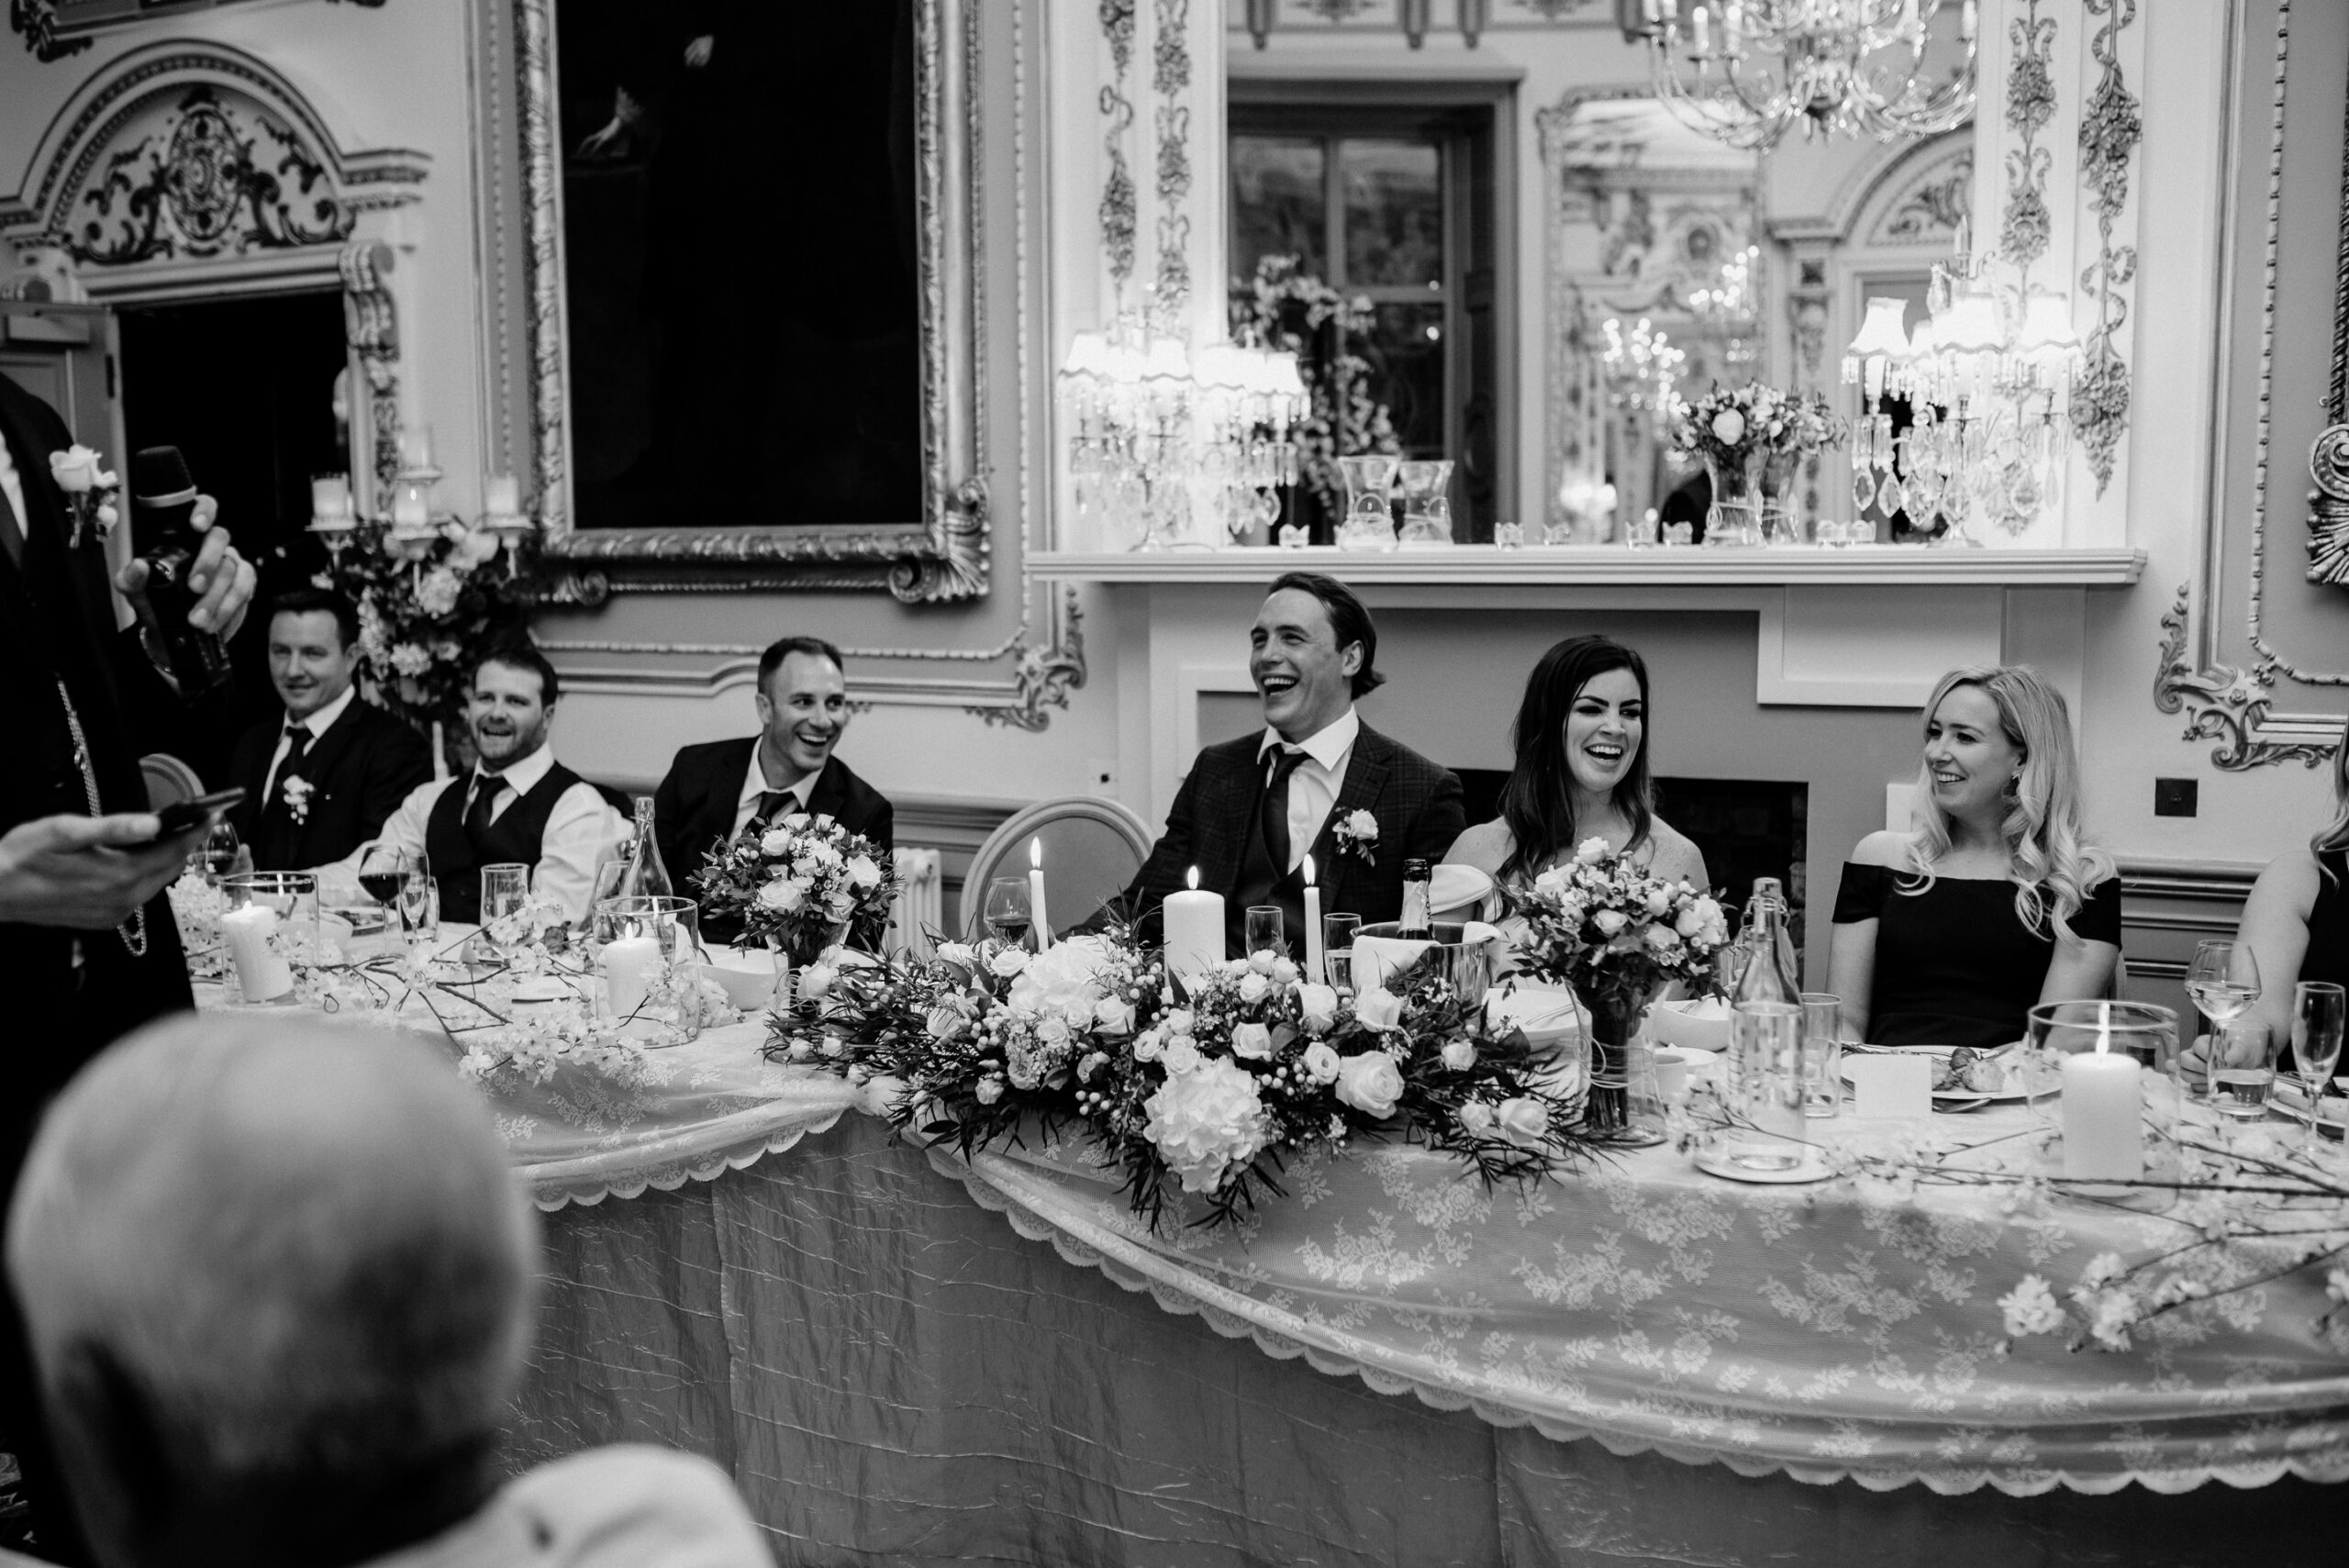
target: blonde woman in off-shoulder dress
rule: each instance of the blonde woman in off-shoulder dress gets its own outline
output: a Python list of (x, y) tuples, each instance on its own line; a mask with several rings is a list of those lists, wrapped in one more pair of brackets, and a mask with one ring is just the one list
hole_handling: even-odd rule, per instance
[(1694, 843), (1655, 815), (1646, 739), (1650, 681), (1640, 653), (1609, 638), (1592, 635), (1568, 639), (1550, 648), (1531, 672), (1513, 729), (1514, 768), (1501, 794), (1499, 817), (1464, 831), (1447, 854), (1445, 862), (1475, 866), (1503, 886), (1529, 884), (1541, 873), (1571, 857), (1579, 842), (1598, 836), (1655, 874), (1709, 888), (1703, 856)]

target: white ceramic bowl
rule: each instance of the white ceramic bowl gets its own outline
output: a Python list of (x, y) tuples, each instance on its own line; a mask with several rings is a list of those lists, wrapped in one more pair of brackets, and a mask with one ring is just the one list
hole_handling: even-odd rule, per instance
[(776, 982), (775, 955), (767, 950), (714, 949), (712, 961), (698, 966), (704, 977), (715, 981), (724, 991), (730, 1005), (741, 1011), (764, 1009), (772, 1000)]
[(1729, 1011), (1727, 1004), (1719, 998), (1709, 997), (1659, 1002), (1650, 1007), (1646, 1016), (1646, 1034), (1653, 1044), (1713, 1052), (1725, 1051), (1729, 1038)]

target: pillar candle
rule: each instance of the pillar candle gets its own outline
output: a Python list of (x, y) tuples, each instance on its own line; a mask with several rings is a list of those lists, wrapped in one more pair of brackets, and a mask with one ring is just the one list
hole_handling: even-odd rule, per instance
[(1308, 853), (1303, 859), (1303, 906), (1306, 932), (1306, 978), (1311, 984), (1325, 984), (1325, 957), (1320, 899), (1313, 857)]
[(1190, 889), (1168, 895), (1163, 902), (1164, 958), (1168, 971), (1194, 985), (1226, 960), (1225, 900), (1220, 895), (1198, 890), (1197, 867), (1189, 873)]
[(230, 953), (243, 999), (249, 1003), (269, 1002), (292, 992), (295, 981), (285, 957), (270, 945), (269, 939), (281, 924), (277, 912), (264, 906), (253, 903), (221, 915), (218, 925)]
[(651, 935), (621, 937), (606, 945), (600, 959), (607, 984), (610, 1011), (616, 1018), (626, 1019), (641, 1008), (660, 975), (662, 964), (660, 943)]
[(2102, 1049), (2066, 1056), (2062, 1066), (2062, 1101), (2065, 1176), (2075, 1179), (2132, 1181), (2143, 1175), (2142, 1091), (2140, 1064), (2132, 1057)]
[(487, 481), (484, 511), (490, 515), (499, 517), (511, 517), (520, 514), (518, 481), (513, 474), (493, 474)]
[(1029, 875), (1031, 928), (1036, 937), (1036, 951), (1041, 952), (1052, 946), (1052, 931), (1047, 910), (1045, 885), (1041, 865), (1041, 840), (1031, 838), (1030, 850), (1031, 867)]

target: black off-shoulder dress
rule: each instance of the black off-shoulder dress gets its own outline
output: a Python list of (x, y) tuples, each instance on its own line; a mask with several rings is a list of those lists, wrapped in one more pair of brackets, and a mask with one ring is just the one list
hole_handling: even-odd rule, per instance
[[(2055, 947), (2052, 914), (2036, 934), (2024, 926), (2015, 907), (2012, 882), (1936, 877), (1928, 887), (1910, 873), (1892, 868), (1845, 862), (1832, 918), (1837, 925), (1878, 920), (1866, 1040), (1886, 1046), (1934, 1045), (1994, 1048), (2024, 1037), (2030, 1008), (2038, 1003)], [(2094, 887), (2067, 925), (2078, 939), (2119, 944), (2122, 934), (2119, 879), (2110, 878)]]

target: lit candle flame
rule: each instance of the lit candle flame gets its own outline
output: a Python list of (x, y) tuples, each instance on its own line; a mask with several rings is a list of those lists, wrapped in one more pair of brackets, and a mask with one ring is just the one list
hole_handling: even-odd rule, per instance
[(1030, 859), (1031, 868), (1041, 869), (1041, 838), (1031, 838), (1030, 848)]
[(1315, 863), (1312, 855), (1308, 852), (1303, 858), (1303, 876), (1304, 884), (1308, 886), (1316, 884), (1316, 875)]
[(1189, 889), (1196, 891), (1199, 884), (1199, 872), (1195, 864), (1188, 870), (1187, 884)]

